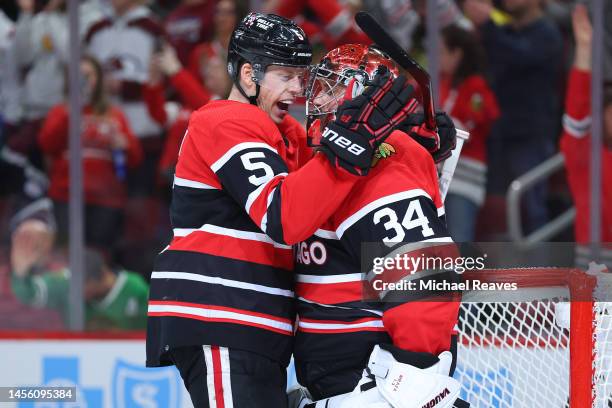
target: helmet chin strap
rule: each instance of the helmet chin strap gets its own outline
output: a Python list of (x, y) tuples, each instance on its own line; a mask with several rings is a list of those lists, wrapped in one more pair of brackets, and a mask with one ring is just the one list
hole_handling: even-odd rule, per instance
[(256, 89), (255, 95), (251, 95), (251, 96), (247, 95), (246, 93), (240, 84), (238, 79), (237, 78), (234, 82), (234, 83), (241, 94), (248, 100), (250, 104), (257, 106), (258, 104), (257, 100), (260, 92), (260, 85), (256, 82), (255, 81)]

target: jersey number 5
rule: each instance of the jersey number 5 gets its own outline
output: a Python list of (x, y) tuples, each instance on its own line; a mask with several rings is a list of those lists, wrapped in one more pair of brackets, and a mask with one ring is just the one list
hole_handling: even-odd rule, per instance
[(265, 154), (262, 152), (249, 152), (244, 154), (240, 157), (244, 167), (247, 170), (254, 172), (258, 170), (263, 170), (264, 174), (260, 176), (253, 175), (249, 176), (248, 180), (252, 184), (256, 186), (260, 186), (274, 177), (274, 172), (272, 168), (266, 163), (261, 161), (253, 161), (253, 159), (265, 159)]
[(394, 232), (394, 236), (386, 236), (381, 240), (386, 244), (390, 246), (404, 240), (406, 234), (404, 230), (410, 230), (420, 226), (423, 237), (429, 237), (435, 234), (433, 229), (429, 227), (429, 220), (424, 214), (421, 206), (418, 200), (410, 201), (406, 212), (401, 223), (398, 222), (398, 216), (393, 208), (385, 207), (374, 213), (373, 220), (375, 226), (386, 219), (383, 226), (386, 230)]

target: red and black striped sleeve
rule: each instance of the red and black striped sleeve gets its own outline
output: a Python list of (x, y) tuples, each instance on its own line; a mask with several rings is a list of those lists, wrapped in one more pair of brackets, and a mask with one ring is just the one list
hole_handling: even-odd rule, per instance
[(244, 119), (223, 120), (212, 131), (212, 135), (205, 136), (206, 131), (196, 119), (191, 122), (187, 140), (204, 137), (213, 143), (194, 144), (200, 156), (205, 158), (211, 170), (218, 179), (223, 187), (246, 212), (258, 227), (276, 242), (290, 245), (301, 241), (313, 234), (315, 230), (329, 218), (349, 192), (358, 177), (343, 172), (333, 168), (324, 156), (315, 157), (299, 170), (289, 173), (286, 161), (286, 145), (276, 126), (267, 126), (260, 121)]

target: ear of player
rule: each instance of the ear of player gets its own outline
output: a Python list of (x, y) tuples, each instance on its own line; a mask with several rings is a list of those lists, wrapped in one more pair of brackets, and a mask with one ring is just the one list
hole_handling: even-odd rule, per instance
[(406, 120), (400, 123), (397, 128), (402, 131), (408, 134), (422, 146), (428, 150), (436, 163), (442, 162), (449, 157), (456, 146), (456, 137), (457, 139), (456, 129), (452, 120), (445, 112), (437, 111), (435, 117), (437, 129), (433, 130), (428, 129), (425, 123), (425, 118), (423, 113), (415, 113), (408, 116)]
[(321, 142), (323, 146), (321, 150), (329, 159), (333, 165), (356, 175), (366, 175), (370, 168), (375, 151), (391, 133), (399, 123), (403, 122), (416, 107), (417, 103), (413, 97), (414, 89), (402, 74), (395, 79), (387, 68), (382, 66), (366, 87), (362, 94), (350, 100), (346, 100), (339, 106), (334, 120), (327, 125), (323, 132)]

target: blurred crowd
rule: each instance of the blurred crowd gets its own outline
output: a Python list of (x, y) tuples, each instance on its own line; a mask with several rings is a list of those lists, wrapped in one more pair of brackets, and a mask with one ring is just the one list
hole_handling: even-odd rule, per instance
[[(81, 0), (79, 11), (79, 29), (83, 55), (80, 62), (81, 133), (84, 180), (86, 267), (85, 303), (88, 328), (144, 328), (147, 283), (154, 257), (171, 238), (168, 208), (176, 159), (191, 112), (212, 100), (226, 97), (232, 85), (226, 70), (227, 45), (235, 24), (251, 10), (271, 12), (296, 20), (308, 34), (315, 49), (314, 63), (329, 50), (345, 42), (371, 42), (354, 24), (353, 14), (364, 9), (383, 22), (397, 41), (425, 64), (426, 0), (156, 0)], [(447, 221), (455, 241), (506, 240), (505, 194), (511, 181), (558, 152), (562, 134), (588, 132), (590, 110), (578, 118), (568, 115), (567, 92), (573, 74), (589, 72), (591, 40), (587, 0), (435, 0), (440, 33), (438, 106), (451, 115), (457, 127), (470, 131), (471, 138), (464, 148), (446, 204)], [(66, 0), (11, 0), (2, 2), (0, 14), (0, 286), (2, 326), (21, 328), (18, 319), (9, 319), (11, 301), (57, 315), (43, 319), (52, 327), (64, 325), (69, 271), (66, 266), (69, 223), (69, 169), (68, 140), (70, 111), (67, 81), (69, 23)], [(525, 230), (532, 231), (572, 204), (577, 189), (562, 176), (539, 184), (524, 196)], [(605, 144), (612, 147), (612, 8), (608, 2), (605, 14)], [(590, 95), (590, 80), (573, 81), (574, 93)], [(292, 106), (292, 112), (299, 120), (304, 118), (303, 106)], [(574, 240), (572, 230), (558, 239)]]

